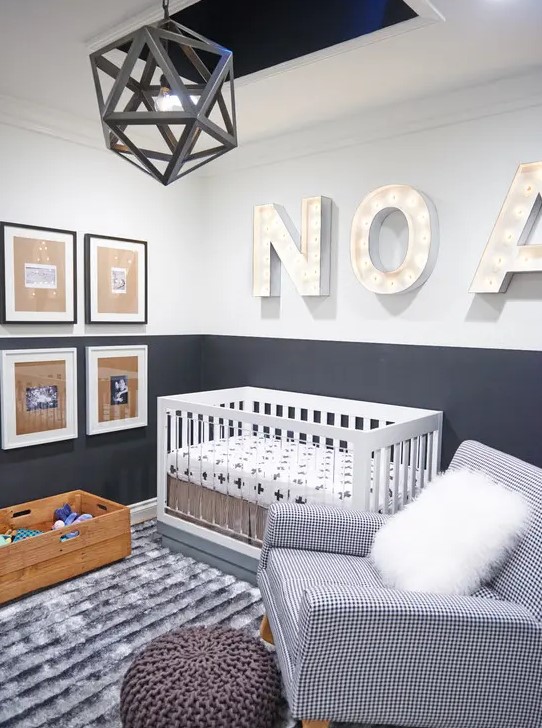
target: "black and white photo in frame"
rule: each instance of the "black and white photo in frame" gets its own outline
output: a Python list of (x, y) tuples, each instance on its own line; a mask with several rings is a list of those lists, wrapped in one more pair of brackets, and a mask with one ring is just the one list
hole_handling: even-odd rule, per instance
[(69, 439), (77, 438), (77, 353), (75, 348), (4, 350), (1, 356), (1, 395), (2, 449), (9, 449), (48, 443)]
[(91, 435), (146, 426), (148, 409), (147, 361), (148, 351), (146, 344), (132, 346), (95, 346), (87, 347), (87, 434)]

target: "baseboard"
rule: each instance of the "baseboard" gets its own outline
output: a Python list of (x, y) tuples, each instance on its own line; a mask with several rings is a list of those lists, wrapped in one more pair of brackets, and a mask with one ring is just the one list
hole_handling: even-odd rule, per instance
[(162, 543), (174, 552), (180, 552), (198, 561), (206, 563), (238, 578), (256, 585), (256, 577), (258, 565), (258, 559), (244, 555), (233, 549), (217, 545), (206, 539), (183, 532), (176, 528), (158, 521), (157, 526), (158, 531), (162, 536)]
[(131, 513), (131, 523), (132, 525), (156, 518), (157, 512), (157, 498), (153, 498), (142, 502), (132, 504), (129, 506)]

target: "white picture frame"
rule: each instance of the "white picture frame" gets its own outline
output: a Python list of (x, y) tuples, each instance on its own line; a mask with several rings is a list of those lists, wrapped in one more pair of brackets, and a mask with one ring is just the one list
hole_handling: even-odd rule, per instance
[(0, 390), (1, 398), (2, 449), (6, 450), (78, 438), (77, 401), (77, 350), (73, 348), (46, 349), (3, 350), (1, 354)]
[(94, 435), (148, 426), (148, 348), (145, 344), (128, 346), (88, 346), (86, 350), (87, 435)]

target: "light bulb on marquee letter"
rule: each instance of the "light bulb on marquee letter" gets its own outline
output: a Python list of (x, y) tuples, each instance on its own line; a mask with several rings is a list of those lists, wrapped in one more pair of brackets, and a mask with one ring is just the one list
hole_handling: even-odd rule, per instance
[(297, 231), (285, 211), (280, 206), (272, 204), (256, 206), (254, 210), (253, 265), (253, 295), (259, 297), (280, 296), (280, 276), (282, 263), (300, 295), (305, 296), (329, 296), (331, 237), (331, 199), (323, 197), (313, 197), (302, 200), (302, 215), (301, 236)]
[[(351, 260), (355, 275), (368, 290), (380, 294), (392, 294), (403, 293), (414, 289), (423, 284), (430, 276), (436, 262), (438, 251), (438, 223), (436, 210), (429, 199), (413, 188), (405, 185), (389, 185), (375, 190), (366, 197), (359, 206), (354, 217), (351, 234)], [(383, 222), (395, 209), (402, 212), (407, 222), (409, 235), (407, 252), (401, 265), (393, 271), (384, 270), (381, 263), (379, 251), (380, 232)]]
[(519, 166), (494, 228), (481, 259), (470, 288), (470, 293), (501, 293), (506, 291), (514, 272), (542, 272), (542, 244), (527, 244), (542, 209), (542, 162), (538, 162)]

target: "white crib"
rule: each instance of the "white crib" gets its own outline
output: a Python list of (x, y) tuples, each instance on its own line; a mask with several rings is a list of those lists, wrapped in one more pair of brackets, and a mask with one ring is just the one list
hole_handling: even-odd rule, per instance
[(273, 501), (317, 502), (393, 514), (411, 500), (439, 470), (443, 412), (259, 388), (243, 387), (158, 398), (158, 522), (253, 557), (257, 556), (262, 541), (268, 507)]

